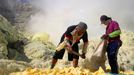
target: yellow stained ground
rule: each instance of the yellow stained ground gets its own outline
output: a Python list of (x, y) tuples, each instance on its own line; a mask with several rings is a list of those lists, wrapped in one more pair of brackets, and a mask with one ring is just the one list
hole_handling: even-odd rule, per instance
[[(69, 68), (65, 68), (59, 69), (60, 68), (50, 69), (44, 69), (32, 68), (34, 69), (30, 68), (27, 68), (25, 71), (21, 72), (12, 73), (9, 75), (111, 75), (109, 73), (105, 73), (100, 67), (99, 70), (95, 72), (94, 73), (89, 71), (90, 70), (80, 68), (80, 67), (75, 68), (71, 67), (67, 67)], [(133, 75), (134, 73), (134, 71), (128, 71), (124, 72), (120, 71), (120, 74), (127, 75)], [(110, 70), (108, 67), (107, 70)]]

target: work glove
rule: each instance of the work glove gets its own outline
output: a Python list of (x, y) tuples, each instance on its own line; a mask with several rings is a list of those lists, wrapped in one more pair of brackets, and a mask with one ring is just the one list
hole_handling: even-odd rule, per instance
[(101, 37), (101, 39), (108, 39), (110, 37), (106, 34), (103, 34)]
[(85, 53), (82, 53), (81, 56), (81, 58), (85, 59), (86, 58)]

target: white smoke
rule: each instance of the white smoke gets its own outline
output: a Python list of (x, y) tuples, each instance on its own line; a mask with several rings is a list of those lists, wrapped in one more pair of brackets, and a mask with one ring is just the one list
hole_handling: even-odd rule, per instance
[(71, 25), (77, 24), (81, 21), (85, 22), (88, 26), (88, 33), (89, 39), (102, 35), (104, 33), (105, 29), (102, 25), (100, 25), (99, 17), (104, 14), (109, 16), (113, 19), (119, 22), (120, 26), (122, 29), (126, 29), (133, 30), (134, 26), (133, 27), (134, 21), (134, 16), (133, 12), (134, 10), (133, 5), (134, 7), (134, 1), (132, 0), (33, 0), (33, 2), (32, 4), (37, 8), (41, 10), (36, 14), (31, 17), (31, 19), (29, 23), (31, 30), (32, 30), (36, 32), (45, 32), (49, 33), (52, 38), (55, 42), (58, 42), (62, 33), (64, 33), (67, 27)]

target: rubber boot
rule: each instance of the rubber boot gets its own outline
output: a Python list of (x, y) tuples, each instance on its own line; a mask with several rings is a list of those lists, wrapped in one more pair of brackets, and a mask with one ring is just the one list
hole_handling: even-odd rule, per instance
[(78, 59), (73, 59), (73, 66), (74, 68), (78, 67)]
[(54, 59), (53, 57), (50, 69), (53, 69), (54, 68), (56, 63), (57, 63), (58, 59)]

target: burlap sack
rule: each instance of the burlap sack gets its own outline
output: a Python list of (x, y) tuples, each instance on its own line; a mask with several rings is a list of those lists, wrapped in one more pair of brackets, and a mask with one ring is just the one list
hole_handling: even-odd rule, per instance
[(106, 53), (104, 46), (105, 48), (106, 42), (105, 40), (102, 40), (97, 47), (95, 51), (92, 55), (88, 60), (87, 63), (88, 61), (88, 66), (87, 64), (88, 68), (89, 69), (91, 69), (89, 70), (93, 72), (98, 70), (100, 66), (101, 68), (102, 66), (102, 68), (105, 72), (106, 70), (105, 64), (106, 58), (105, 51)]

